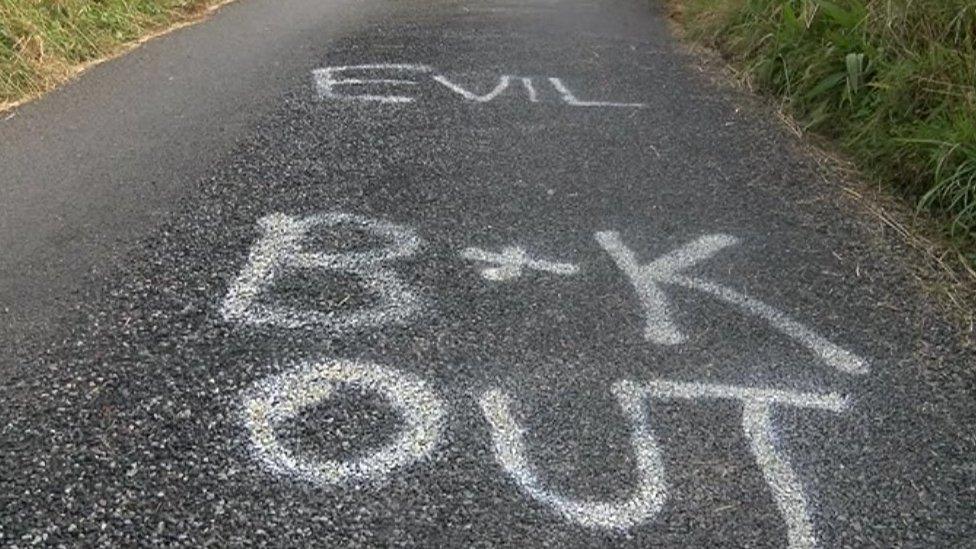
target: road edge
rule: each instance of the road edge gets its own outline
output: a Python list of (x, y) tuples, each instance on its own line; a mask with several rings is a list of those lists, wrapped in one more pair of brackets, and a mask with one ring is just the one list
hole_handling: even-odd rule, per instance
[[(763, 96), (750, 87), (744, 77), (714, 49), (690, 39), (679, 21), (675, 20), (670, 2), (665, 18), (678, 47), (691, 58), (695, 71), (712, 85), (734, 91), (737, 100), (746, 100), (765, 113), (794, 138), (791, 143), (799, 153), (813, 161), (825, 190), (833, 190), (829, 199), (838, 206), (847, 206), (858, 215), (874, 245), (896, 254), (920, 291), (935, 302), (940, 310), (957, 329), (962, 343), (968, 347), (976, 347), (976, 273), (960, 249), (949, 242), (940, 227), (935, 215), (915, 209), (863, 172), (830, 140), (800, 130), (799, 124), (770, 97)], [(893, 241), (899, 250), (892, 248)]]
[(43, 97), (49, 93), (71, 83), (81, 76), (91, 68), (123, 56), (135, 50), (146, 43), (176, 31), (205, 21), (225, 6), (238, 0), (218, 0), (195, 13), (190, 13), (157, 30), (148, 33), (134, 40), (119, 44), (117, 50), (105, 56), (78, 64), (72, 67), (71, 71), (53, 85), (42, 91), (29, 94), (22, 98), (15, 101), (0, 102), (0, 119), (8, 119), (16, 116), (16, 109)]

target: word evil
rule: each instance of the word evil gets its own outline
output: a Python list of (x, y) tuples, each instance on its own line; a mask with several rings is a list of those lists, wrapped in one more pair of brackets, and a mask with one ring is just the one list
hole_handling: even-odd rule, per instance
[[(446, 88), (464, 100), (479, 103), (487, 103), (508, 92), (520, 88), (530, 103), (539, 103), (541, 94), (534, 77), (503, 75), (484, 90), (478, 91), (467, 85), (455, 82), (443, 75), (435, 74), (430, 66), (419, 64), (365, 64), (361, 65), (327, 67), (314, 70), (313, 75), (319, 97), (323, 99), (333, 99), (388, 103), (412, 103), (416, 98), (403, 94), (403, 89), (418, 85), (418, 81), (407, 78), (416, 75), (428, 75), (430, 79)], [(553, 89), (563, 103), (569, 106), (579, 107), (642, 108), (646, 104), (580, 99), (560, 78), (548, 77), (537, 79)], [(389, 94), (390, 88), (398, 88), (398, 94)]]
[[(380, 481), (396, 470), (426, 460), (440, 445), (449, 407), (426, 381), (392, 368), (370, 363), (339, 360), (323, 360), (302, 364), (284, 373), (261, 380), (243, 396), (244, 421), (256, 456), (271, 471), (323, 485)], [(421, 312), (426, 305), (420, 293), (399, 278), (389, 263), (415, 255), (422, 243), (417, 233), (407, 227), (342, 212), (300, 217), (274, 213), (258, 221), (263, 234), (253, 246), (244, 269), (232, 283), (221, 307), (225, 320), (254, 326), (269, 325), (289, 329), (315, 329), (333, 332), (404, 323)], [(569, 520), (585, 527), (624, 530), (649, 522), (661, 512), (669, 494), (659, 443), (653, 435), (647, 411), (650, 399), (698, 401), (720, 399), (736, 401), (741, 405), (741, 428), (786, 524), (790, 547), (812, 547), (817, 543), (803, 485), (777, 445), (772, 415), (776, 407), (791, 407), (838, 414), (849, 406), (845, 398), (835, 394), (816, 394), (715, 384), (620, 380), (611, 388), (629, 424), (638, 480), (628, 497), (610, 501), (577, 500), (544, 486), (528, 459), (523, 439), (525, 430), (511, 412), (513, 397), (498, 389), (488, 389), (479, 396), (479, 405), (491, 434), (496, 461), (522, 492)], [(707, 235), (642, 266), (614, 231), (596, 233), (595, 239), (632, 283), (645, 313), (644, 339), (654, 344), (678, 345), (686, 335), (674, 324), (664, 287), (674, 285), (706, 293), (764, 321), (805, 346), (829, 366), (856, 375), (867, 371), (866, 363), (768, 305), (727, 287), (681, 273), (737, 241), (726, 235)], [(340, 386), (357, 388), (383, 398), (398, 411), (404, 425), (391, 443), (358, 459), (340, 461), (297, 455), (277, 439), (276, 427), (330, 398)], [(267, 302), (276, 279), (294, 270), (332, 271), (356, 275), (366, 290), (379, 297), (374, 305), (354, 311), (335, 314)], [(480, 271), (485, 280), (502, 283), (518, 278), (527, 269), (559, 276), (572, 276), (581, 271), (578, 265), (532, 258), (524, 248), (511, 245), (498, 254), (472, 247), (459, 252), (460, 258), (490, 265)], [(339, 253), (306, 250), (303, 244), (312, 228), (348, 227), (385, 242), (385, 247)]]

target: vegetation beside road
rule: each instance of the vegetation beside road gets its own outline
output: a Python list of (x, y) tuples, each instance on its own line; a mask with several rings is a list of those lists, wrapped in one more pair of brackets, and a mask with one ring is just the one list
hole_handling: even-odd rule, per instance
[(976, 129), (976, 2), (969, 0), (672, 0), (675, 16), (690, 38), (720, 51), (753, 88), (780, 98), (785, 109), (802, 128), (836, 140), (865, 172), (892, 186), (922, 208), (944, 217), (946, 234), (976, 263)]
[(114, 54), (143, 37), (162, 30), (171, 25), (198, 17), (210, 6), (218, 4), (220, 0), (0, 0), (0, 110), (18, 102), (44, 92), (72, 77), (80, 68), (91, 62)]

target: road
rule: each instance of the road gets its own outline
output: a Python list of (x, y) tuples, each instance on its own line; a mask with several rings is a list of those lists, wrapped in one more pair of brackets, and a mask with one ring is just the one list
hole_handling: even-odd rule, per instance
[(0, 121), (0, 336), (0, 545), (143, 545), (838, 547), (963, 546), (976, 536), (976, 356), (911, 277), (907, 252), (874, 229), (767, 110), (701, 71), (670, 33), (664, 8), (654, 1), (381, 2), (239, 0), (203, 23), (157, 39)]

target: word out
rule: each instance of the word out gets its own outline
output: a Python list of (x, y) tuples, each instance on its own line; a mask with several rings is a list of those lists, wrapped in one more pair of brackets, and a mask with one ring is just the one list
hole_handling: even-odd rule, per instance
[[(323, 485), (381, 481), (397, 470), (426, 460), (440, 445), (448, 412), (443, 400), (425, 381), (392, 368), (369, 363), (339, 360), (321, 360), (306, 363), (257, 383), (243, 396), (243, 418), (255, 454), (268, 470)], [(405, 322), (422, 311), (425, 301), (391, 269), (390, 262), (415, 256), (422, 240), (408, 227), (350, 214), (331, 213), (300, 217), (277, 213), (259, 219), (260, 235), (223, 301), (222, 314), (227, 321), (246, 325), (339, 332), (354, 327), (378, 327)], [(499, 389), (487, 389), (477, 399), (489, 433), (496, 462), (521, 492), (571, 522), (590, 528), (626, 530), (654, 520), (667, 501), (668, 487), (661, 452), (647, 412), (652, 400), (702, 402), (721, 399), (741, 404), (741, 429), (787, 527), (790, 548), (811, 547), (817, 543), (804, 488), (781, 448), (777, 447), (772, 415), (777, 406), (840, 414), (849, 406), (845, 398), (835, 395), (714, 384), (621, 380), (610, 387), (629, 424), (638, 482), (627, 496), (609, 501), (580, 500), (545, 487), (529, 461), (523, 439), (525, 431), (512, 412), (513, 398)], [(733, 236), (709, 234), (642, 265), (615, 231), (598, 232), (594, 238), (633, 285), (644, 314), (643, 336), (651, 343), (672, 346), (685, 341), (686, 336), (675, 324), (664, 287), (677, 286), (701, 292), (757, 318), (806, 347), (825, 364), (851, 374), (867, 373), (867, 363), (769, 305), (730, 288), (682, 273), (738, 242)], [(385, 399), (403, 420), (401, 431), (389, 444), (355, 460), (336, 461), (295, 454), (278, 440), (277, 426), (332, 397), (342, 387), (354, 387)], [(275, 281), (293, 271), (329, 271), (356, 276), (365, 291), (378, 297), (375, 304), (353, 312), (338, 313), (306, 310), (269, 302)], [(532, 258), (523, 247), (509, 246), (496, 253), (470, 246), (457, 253), (460, 258), (480, 265), (482, 278), (495, 282), (512, 281), (530, 270), (546, 275), (573, 275), (580, 271), (579, 265)], [(310, 250), (313, 230), (353, 230), (383, 243), (378, 248), (330, 253)]]
[[(328, 67), (313, 70), (313, 76), (319, 98), (334, 100), (348, 100), (387, 103), (412, 103), (416, 98), (403, 94), (402, 87), (418, 86), (419, 82), (405, 77), (412, 75), (430, 75), (430, 79), (446, 88), (464, 100), (479, 103), (487, 103), (516, 88), (520, 88), (529, 102), (540, 103), (540, 89), (536, 86), (534, 77), (524, 76), (501, 75), (488, 91), (475, 91), (440, 74), (433, 74), (433, 68), (420, 64), (366, 64), (359, 65)], [(564, 104), (575, 107), (643, 108), (645, 103), (626, 103), (609, 101), (580, 99), (559, 77), (538, 78), (554, 90)], [(398, 94), (377, 94), (376, 89), (388, 91), (392, 87), (400, 87)], [(360, 76), (347, 77), (350, 72)], [(366, 74), (374, 74), (374, 78), (367, 78)], [(362, 90), (369, 87), (372, 91)]]
[[(415, 465), (429, 457), (440, 444), (447, 408), (426, 382), (393, 369), (369, 363), (345, 361), (326, 361), (306, 364), (258, 383), (244, 398), (244, 418), (255, 453), (269, 470), (321, 485), (340, 485), (354, 481), (380, 481), (399, 468)], [(737, 400), (742, 406), (741, 428), (786, 524), (790, 547), (813, 547), (816, 541), (803, 486), (781, 450), (776, 447), (772, 414), (773, 407), (792, 407), (839, 413), (848, 407), (846, 399), (835, 394), (824, 395), (713, 384), (619, 381), (611, 388), (629, 422), (638, 482), (628, 497), (613, 501), (577, 500), (544, 487), (527, 458), (523, 437), (526, 431), (511, 414), (512, 398), (501, 390), (491, 388), (480, 395), (479, 403), (490, 432), (496, 461), (522, 492), (578, 525), (593, 528), (627, 530), (652, 520), (662, 509), (669, 495), (663, 459), (646, 410), (651, 399), (697, 401), (718, 399)], [(275, 426), (332, 397), (338, 384), (372, 392), (386, 400), (403, 418), (403, 428), (392, 442), (366, 456), (347, 461), (322, 460), (295, 455), (277, 440)]]

